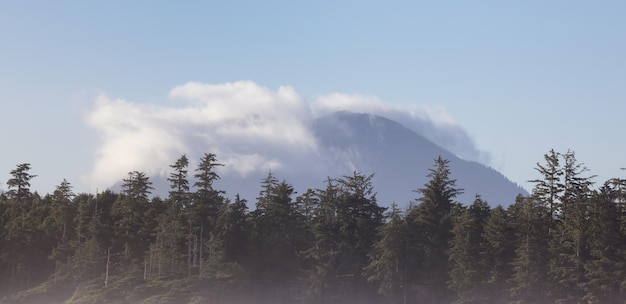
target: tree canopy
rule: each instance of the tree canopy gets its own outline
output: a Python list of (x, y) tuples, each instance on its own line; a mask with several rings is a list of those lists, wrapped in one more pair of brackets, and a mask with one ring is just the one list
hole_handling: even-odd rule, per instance
[(323, 189), (306, 189), (300, 193), (287, 181), (270, 172), (259, 182), (259, 197), (248, 200), (235, 194), (231, 197), (215, 186), (220, 165), (215, 154), (205, 153), (195, 168), (189, 168), (189, 160), (184, 154), (170, 165), (168, 197), (163, 198), (150, 194), (154, 189), (150, 177), (142, 171), (130, 171), (122, 180), (121, 192), (76, 193), (71, 183), (63, 179), (51, 194), (40, 195), (30, 190), (30, 181), (35, 178), (28, 163), (20, 164), (10, 172), (6, 193), (0, 195), (0, 303), (373, 303), (623, 303), (626, 299), (626, 180), (618, 178), (609, 179), (595, 188), (595, 178), (570, 150), (562, 154), (551, 149), (536, 167), (538, 176), (531, 180), (535, 185), (532, 195), (514, 197), (493, 208), (477, 194), (472, 202), (457, 202), (463, 189), (458, 188), (448, 161), (440, 157), (434, 160), (434, 166), (424, 172), (429, 181), (423, 185), (416, 185), (415, 200), (404, 209), (399, 207), (403, 202), (383, 202), (388, 208), (381, 206), (372, 182), (376, 175), (354, 172), (349, 175), (328, 178)]

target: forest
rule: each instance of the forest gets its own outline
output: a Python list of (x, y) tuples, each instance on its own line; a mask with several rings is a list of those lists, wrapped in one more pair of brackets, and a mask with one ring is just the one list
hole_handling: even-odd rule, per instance
[(221, 165), (215, 154), (205, 153), (196, 169), (189, 168), (189, 160), (184, 154), (172, 164), (169, 176), (170, 189), (167, 197), (152, 196), (153, 185), (145, 172), (131, 171), (124, 179), (119, 193), (109, 190), (98, 193), (74, 193), (72, 185), (64, 179), (50, 195), (30, 191), (30, 181), (35, 177), (28, 163), (19, 164), (10, 173), (5, 192), (0, 195), (0, 303), (221, 303), (226, 304), (263, 303), (391, 303), (623, 303), (626, 299), (626, 180), (615, 177), (599, 184), (571, 150), (563, 153), (550, 150), (536, 166), (537, 175), (531, 195), (512, 197), (506, 206), (492, 207), (477, 194), (473, 202), (458, 202), (455, 198), (464, 191), (458, 187), (446, 159), (436, 158), (431, 168), (423, 168), (429, 182), (415, 187), (415, 200), (405, 210), (390, 202), (387, 209), (377, 201), (371, 175), (355, 172), (347, 176), (328, 178), (324, 187), (297, 193), (291, 185), (270, 172), (259, 184), (259, 196), (251, 203), (236, 195), (230, 198), (213, 184), (220, 178), (216, 170)]

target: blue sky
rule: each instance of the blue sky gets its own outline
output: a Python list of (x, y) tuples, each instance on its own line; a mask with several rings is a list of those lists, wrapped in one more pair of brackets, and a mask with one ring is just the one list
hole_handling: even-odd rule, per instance
[(562, 152), (572, 148), (600, 182), (612, 177), (626, 177), (619, 167), (626, 167), (626, 144), (623, 133), (626, 98), (626, 2), (620, 1), (202, 1), (4, 1), (0, 3), (0, 99), (2, 142), (0, 189), (17, 163), (32, 163), (33, 187), (42, 192), (49, 192), (65, 177), (80, 191), (96, 191), (85, 179), (93, 170), (103, 133), (88, 122), (99, 94), (130, 101), (135, 104), (178, 108), (177, 100), (170, 98), (171, 89), (192, 81), (208, 84), (220, 84), (246, 80), (276, 92), (281, 85), (291, 87), (303, 100), (312, 102), (320, 96), (336, 93), (374, 97), (391, 105), (408, 108), (425, 107), (441, 109), (472, 137), (478, 148), (492, 156), (488, 163), (519, 184), (537, 177), (533, 167), (551, 147)]

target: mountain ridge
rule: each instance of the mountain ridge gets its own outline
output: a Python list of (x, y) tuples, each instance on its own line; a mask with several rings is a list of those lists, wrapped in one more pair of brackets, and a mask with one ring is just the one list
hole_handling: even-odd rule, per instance
[[(317, 119), (314, 128), (321, 146), (330, 147), (330, 150), (355, 150), (361, 159), (358, 165), (352, 161), (358, 171), (375, 173), (374, 179), (375, 189), (382, 189), (395, 193), (405, 193), (410, 190), (414, 200), (418, 195), (412, 191), (422, 187), (427, 181), (428, 169), (433, 167), (435, 159), (440, 156), (450, 161), (451, 177), (457, 180), (457, 186), (464, 189), (464, 193), (457, 200), (469, 206), (477, 194), (494, 206), (498, 204), (508, 205), (513, 203), (517, 194), (528, 194), (525, 190), (494, 169), (476, 162), (464, 160), (414, 131), (393, 120), (378, 115), (342, 111)], [(401, 205), (411, 199), (410, 194), (398, 195), (399, 201), (383, 193), (380, 198), (388, 204), (390, 199)], [(350, 132), (356, 133), (357, 141), (337, 137)], [(350, 142), (351, 146), (337, 147), (346, 142)], [(343, 128), (348, 128), (348, 132), (337, 132)], [(363, 158), (363, 151), (371, 151)], [(332, 143), (327, 139), (332, 137)]]
[[(304, 193), (308, 189), (322, 189), (327, 178), (337, 178), (351, 174), (355, 171), (368, 175), (374, 174), (372, 181), (380, 206), (390, 206), (393, 202), (404, 208), (415, 202), (419, 195), (414, 191), (424, 186), (428, 179), (429, 169), (433, 168), (435, 159), (440, 156), (450, 161), (451, 177), (457, 180), (457, 187), (465, 190), (456, 200), (465, 205), (470, 205), (478, 194), (492, 206), (500, 205), (507, 206), (513, 203), (518, 194), (528, 195), (524, 189), (511, 181), (495, 169), (476, 162), (464, 160), (432, 141), (394, 120), (374, 114), (339, 111), (321, 117), (314, 120), (311, 127), (318, 145), (316, 154), (309, 164), (301, 164), (301, 166), (281, 167), (271, 170), (272, 174), (277, 178), (293, 185), (297, 193)], [(215, 181), (215, 187), (226, 192), (225, 196), (232, 199), (237, 194), (248, 201), (248, 205), (253, 208), (260, 189), (261, 180), (265, 178), (270, 171), (257, 170), (244, 176), (236, 174), (220, 174), (222, 179)], [(157, 176), (152, 178), (155, 189), (155, 195), (166, 196), (169, 185), (165, 177)], [(120, 182), (113, 188), (118, 191)], [(218, 163), (221, 155), (217, 155)]]

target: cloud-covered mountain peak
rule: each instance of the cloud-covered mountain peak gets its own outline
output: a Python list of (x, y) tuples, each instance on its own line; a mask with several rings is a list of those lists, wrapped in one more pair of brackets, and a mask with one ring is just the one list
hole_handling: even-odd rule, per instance
[(526, 193), (522, 188), (510, 181), (497, 171), (476, 162), (463, 160), (454, 154), (397, 122), (387, 118), (370, 114), (353, 113), (342, 111), (318, 119), (314, 124), (321, 153), (326, 153), (326, 162), (342, 164), (344, 169), (354, 169), (364, 173), (375, 173), (374, 181), (379, 191), (380, 201), (406, 203), (416, 197), (413, 191), (427, 183), (426, 175), (438, 156), (449, 159), (453, 178), (457, 179), (458, 186), (465, 189), (464, 194), (458, 200), (469, 205), (477, 193), (492, 204), (510, 204), (518, 193)]
[(350, 174), (354, 170), (375, 174), (382, 187), (390, 179), (398, 179), (393, 189), (377, 189), (382, 201), (406, 202), (414, 195), (413, 190), (421, 186), (434, 158), (440, 155), (462, 164), (458, 155), (467, 160), (488, 161), (488, 154), (477, 149), (472, 139), (442, 107), (432, 106), (403, 107), (389, 104), (375, 97), (334, 93), (321, 96), (310, 102), (299, 96), (293, 88), (283, 86), (274, 91), (248, 80), (233, 83), (211, 84), (192, 82), (173, 88), (169, 94), (175, 103), (155, 105), (100, 96), (86, 117), (86, 122), (101, 135), (92, 171), (86, 179), (92, 188), (105, 188), (125, 177), (127, 172), (136, 170), (145, 172), (154, 178), (167, 177), (172, 163), (183, 154), (187, 154), (192, 171), (203, 153), (215, 153), (223, 166), (217, 172), (224, 178), (221, 183), (230, 194), (246, 192), (246, 198), (253, 199), (258, 191), (258, 182), (270, 170), (302, 190), (306, 187), (317, 188), (325, 178)]

